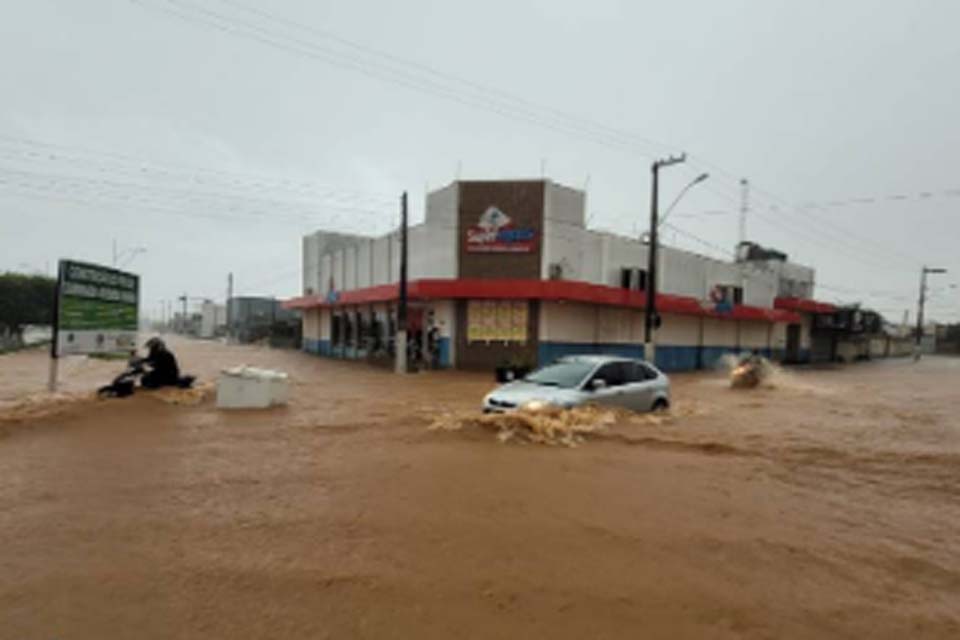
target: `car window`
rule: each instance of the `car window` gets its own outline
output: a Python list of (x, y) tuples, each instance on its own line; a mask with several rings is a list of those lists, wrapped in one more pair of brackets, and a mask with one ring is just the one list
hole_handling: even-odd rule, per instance
[(630, 380), (633, 382), (643, 382), (655, 379), (658, 374), (650, 367), (644, 363), (638, 362), (633, 362), (628, 364), (630, 375)]
[(608, 387), (613, 387), (623, 385), (629, 381), (629, 373), (626, 368), (627, 363), (619, 362), (614, 362), (605, 364), (599, 368), (592, 378), (592, 380), (603, 379)]
[(523, 379), (527, 381), (547, 386), (554, 386), (564, 388), (574, 388), (580, 385), (584, 379), (594, 367), (593, 363), (572, 361), (573, 362), (562, 362), (546, 366), (530, 374)]

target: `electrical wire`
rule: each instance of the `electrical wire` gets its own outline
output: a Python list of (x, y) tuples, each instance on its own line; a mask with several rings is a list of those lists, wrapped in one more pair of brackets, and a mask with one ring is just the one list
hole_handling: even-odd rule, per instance
[[(315, 223), (319, 216), (324, 216), (324, 220), (329, 220), (326, 212), (316, 210), (323, 209), (358, 216), (384, 220), (389, 213), (384, 210), (378, 211), (338, 205), (326, 204), (319, 207), (310, 207), (308, 203), (286, 202), (255, 197), (199, 191), (175, 187), (165, 187), (113, 180), (39, 172), (22, 171), (0, 165), (0, 184), (40, 189), (56, 190), (56, 187), (80, 189), (101, 189), (95, 195), (128, 201), (151, 202), (150, 197), (162, 196), (173, 197), (173, 202), (196, 208), (226, 210), (230, 212), (277, 221), (283, 220), (304, 223)], [(261, 208), (250, 208), (251, 204)]]
[[(511, 94), (475, 83), (396, 56), (381, 52), (325, 31), (314, 29), (232, 0), (223, 0), (222, 4), (238, 8), (257, 17), (260, 23), (252, 23), (232, 14), (218, 11), (184, 0), (166, 0), (162, 7), (149, 5), (142, 0), (131, 0), (144, 6), (151, 6), (186, 21), (211, 26), (231, 35), (250, 38), (291, 52), (318, 58), (335, 65), (473, 106), (570, 134), (588, 137), (599, 143), (640, 152), (649, 156), (652, 146), (661, 151), (672, 147), (519, 98)], [(824, 234), (818, 227), (806, 235), (819, 236), (836, 245), (844, 246), (844, 252), (856, 252), (863, 256), (870, 251), (872, 260), (878, 259), (879, 244), (868, 238), (863, 241), (872, 247), (864, 249), (849, 239), (855, 235), (832, 223), (826, 222), (843, 235)], [(264, 21), (293, 28), (327, 40), (326, 46), (263, 27)], [(690, 155), (695, 162), (735, 179), (729, 172), (697, 155)], [(330, 48), (330, 40), (352, 49), (352, 54)], [(754, 185), (758, 192), (781, 202), (779, 197)], [(543, 119), (544, 114), (561, 118), (559, 122), (549, 122)], [(464, 89), (483, 93), (464, 98)], [(879, 259), (882, 263), (890, 257), (885, 253)]]
[(217, 188), (226, 188), (257, 191), (274, 191), (354, 203), (367, 201), (381, 204), (395, 201), (392, 196), (333, 188), (318, 183), (284, 180), (277, 181), (260, 176), (199, 167), (177, 167), (173, 165), (116, 153), (55, 144), (0, 134), (0, 154), (12, 158), (18, 158), (31, 162), (63, 162), (83, 167), (146, 178), (153, 177), (180, 182), (186, 181), (198, 186), (211, 185)]

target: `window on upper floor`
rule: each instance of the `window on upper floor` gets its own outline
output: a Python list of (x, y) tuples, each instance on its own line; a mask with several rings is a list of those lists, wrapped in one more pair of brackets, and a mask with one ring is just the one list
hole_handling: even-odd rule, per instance
[(621, 288), (639, 291), (645, 290), (647, 281), (647, 272), (643, 269), (628, 267), (621, 268), (620, 284)]

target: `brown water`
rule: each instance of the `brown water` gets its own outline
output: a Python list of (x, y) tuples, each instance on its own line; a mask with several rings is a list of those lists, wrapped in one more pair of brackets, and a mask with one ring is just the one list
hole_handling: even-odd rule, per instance
[(960, 423), (956, 415), (960, 360), (888, 361), (825, 371), (779, 372), (769, 388), (733, 392), (722, 375), (674, 376), (674, 415), (664, 420), (619, 420), (583, 437), (575, 448), (539, 446), (514, 438), (502, 444), (485, 427), (469, 423), (456, 430), (427, 430), (441, 416), (466, 416), (490, 387), (487, 376), (430, 372), (403, 379), (360, 364), (333, 362), (293, 353), (188, 342), (177, 347), (186, 369), (208, 376), (220, 367), (244, 363), (281, 368), (295, 376), (292, 404), (265, 412), (219, 413), (209, 401), (197, 406), (171, 404), (146, 395), (104, 403), (83, 399), (120, 365), (79, 361), (53, 411), (46, 405), (44, 354), (20, 353), (0, 360), (0, 638), (336, 638), (645, 637), (684, 638), (954, 638), (960, 636)]

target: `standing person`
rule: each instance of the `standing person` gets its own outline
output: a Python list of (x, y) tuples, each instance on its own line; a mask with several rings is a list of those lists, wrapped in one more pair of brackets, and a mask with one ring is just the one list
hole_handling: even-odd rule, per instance
[(429, 365), (431, 369), (438, 369), (440, 364), (439, 361), (439, 327), (432, 323), (427, 333), (427, 351), (429, 359)]
[(407, 351), (407, 360), (410, 366), (415, 366), (422, 360), (422, 353), (421, 353), (419, 332), (414, 331), (412, 332), (408, 332)]

